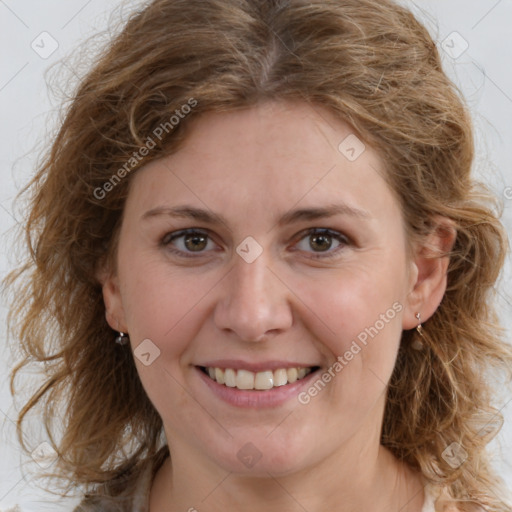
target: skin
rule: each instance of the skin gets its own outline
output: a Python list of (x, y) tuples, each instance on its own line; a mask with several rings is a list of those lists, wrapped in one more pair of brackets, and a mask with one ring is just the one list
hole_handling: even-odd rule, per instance
[[(106, 269), (101, 277), (107, 318), (112, 328), (129, 333), (133, 350), (147, 338), (160, 350), (160, 356), (147, 367), (135, 358), (142, 385), (162, 418), (172, 457), (157, 472), (150, 495), (150, 512), (196, 510), (294, 511), (421, 511), (424, 498), (421, 477), (398, 461), (379, 442), (387, 385), (393, 369), (402, 331), (417, 327), (416, 311), (424, 321), (435, 312), (445, 291), (448, 258), (432, 259), (423, 246), (415, 246), (412, 258), (408, 257), (404, 224), (399, 204), (383, 177), (383, 163), (370, 146), (352, 163), (338, 149), (338, 144), (355, 131), (322, 108), (299, 103), (265, 102), (242, 111), (206, 114), (194, 121), (184, 146), (172, 155), (150, 163), (133, 176), (120, 233), (116, 273)], [(276, 408), (242, 409), (219, 400), (198, 376), (195, 366), (212, 359), (277, 360), (308, 362), (326, 369), (350, 348), (352, 341), (398, 302), (402, 308), (308, 405), (293, 399)], [(362, 216), (345, 214), (279, 226), (276, 220), (289, 210), (343, 203), (366, 213)], [(227, 223), (216, 224), (164, 214), (143, 218), (145, 213), (160, 206), (172, 207), (185, 204), (223, 215)], [(193, 227), (209, 236), (198, 252), (183, 236), (170, 243), (166, 234)], [(251, 264), (236, 254), (237, 246), (250, 235), (264, 250)], [(304, 232), (311, 228), (328, 228), (347, 237), (342, 243), (331, 237), (328, 249)], [(244, 467), (236, 453), (250, 441), (263, 456), (252, 468)], [(432, 236), (428, 242), (446, 250), (454, 240)], [(174, 249), (193, 256), (188, 258), (170, 252)], [(332, 258), (314, 259), (329, 253)]]

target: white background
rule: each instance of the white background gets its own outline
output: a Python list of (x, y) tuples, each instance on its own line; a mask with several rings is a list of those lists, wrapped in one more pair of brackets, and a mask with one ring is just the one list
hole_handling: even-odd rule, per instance
[[(3, 233), (0, 245), (0, 269), (2, 277), (16, 263), (12, 253), (12, 237), (8, 231), (20, 216), (12, 207), (15, 194), (33, 172), (38, 155), (48, 142), (45, 137), (52, 124), (49, 115), (55, 112), (57, 104), (50, 99), (44, 76), (45, 69), (58, 60), (71, 54), (78, 45), (93, 44), (85, 41), (88, 36), (106, 29), (110, 11), (120, 4), (119, 0), (0, 0), (0, 170), (0, 233)], [(446, 71), (461, 88), (473, 112), (477, 149), (475, 170), (504, 200), (504, 219), (508, 232), (512, 233), (512, 187), (511, 153), (512, 129), (512, 68), (509, 31), (512, 18), (512, 2), (508, 0), (482, 0), (471, 2), (467, 0), (403, 0), (427, 25), (441, 50)], [(38, 467), (31, 459), (22, 455), (14, 435), (15, 410), (8, 386), (8, 368), (12, 365), (6, 346), (5, 320), (7, 300), (3, 299), (0, 311), (0, 509), (19, 504), (23, 511), (72, 510), (75, 501), (66, 501), (39, 490), (31, 472)], [(505, 427), (493, 445), (495, 465), (512, 489), (512, 396), (501, 403), (506, 418)], [(511, 267), (509, 258), (500, 289), (500, 308), (502, 319), (510, 335), (512, 324), (512, 307), (506, 284), (510, 283)], [(58, 44), (57, 50), (45, 60), (30, 47), (33, 41), (41, 46), (41, 32), (48, 32)], [(34, 447), (44, 438), (35, 425), (30, 437)], [(51, 49), (51, 39), (45, 39), (45, 50)], [(453, 49), (444, 51), (443, 40)]]

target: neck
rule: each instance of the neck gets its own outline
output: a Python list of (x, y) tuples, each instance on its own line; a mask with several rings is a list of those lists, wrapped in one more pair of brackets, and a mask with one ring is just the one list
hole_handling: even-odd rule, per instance
[(423, 488), (420, 476), (395, 458), (389, 451), (378, 444), (370, 443), (355, 453), (351, 445), (316, 464), (284, 476), (265, 475), (257, 477), (230, 473), (206, 460), (191, 456), (191, 450), (171, 449), (172, 458), (167, 458), (155, 477), (150, 496), (150, 512), (176, 512), (180, 511), (223, 512), (234, 509), (249, 512), (294, 512), (330, 510), (341, 512), (358, 512), (363, 509), (378, 512), (397, 510), (404, 512), (420, 512), (424, 501)]

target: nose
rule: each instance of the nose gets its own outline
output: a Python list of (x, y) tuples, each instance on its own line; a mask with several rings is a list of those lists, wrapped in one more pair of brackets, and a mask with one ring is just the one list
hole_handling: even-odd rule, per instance
[(293, 320), (293, 316), (290, 306), (291, 292), (270, 266), (265, 254), (269, 251), (265, 251), (254, 261), (250, 264), (236, 254), (232, 269), (223, 280), (221, 297), (216, 305), (214, 319), (216, 326), (225, 333), (227, 332), (243, 341), (250, 342), (262, 341), (291, 327)]

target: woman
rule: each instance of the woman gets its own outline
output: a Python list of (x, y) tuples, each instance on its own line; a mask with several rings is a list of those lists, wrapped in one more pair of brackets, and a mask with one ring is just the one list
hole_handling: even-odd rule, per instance
[(504, 260), (505, 236), (490, 199), (469, 175), (474, 151), (471, 122), (461, 97), (442, 71), (438, 51), (426, 29), (405, 9), (388, 0), (274, 1), (240, 0), (156, 0), (135, 14), (80, 85), (48, 157), (31, 184), (32, 200), (27, 226), (31, 259), (10, 281), (22, 283), (10, 319), (27, 357), (13, 372), (12, 379), (31, 360), (46, 361), (46, 380), (20, 413), (18, 428), (29, 410), (44, 403), (49, 433), (61, 426), (51, 410), (62, 402), (67, 405), (62, 435), (52, 442), (58, 457), (55, 474), (65, 482), (84, 485), (88, 494), (76, 511), (358, 510), (415, 512), (439, 510), (512, 511), (491, 468), (485, 447), (501, 425), (489, 382), (490, 371), (509, 377), (512, 355), (496, 324), (490, 296)]

